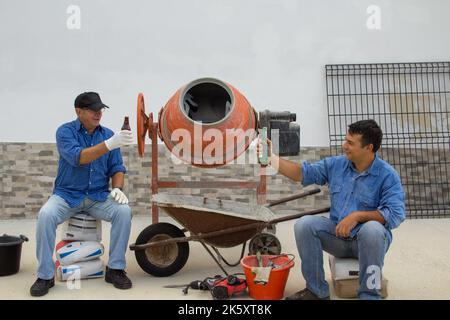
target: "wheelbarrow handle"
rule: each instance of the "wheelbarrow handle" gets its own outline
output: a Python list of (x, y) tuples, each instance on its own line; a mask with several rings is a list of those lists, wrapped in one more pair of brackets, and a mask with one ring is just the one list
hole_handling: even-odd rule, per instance
[(307, 215), (314, 215), (322, 213), (329, 212), (330, 211), (330, 207), (324, 207), (326, 208), (317, 209), (300, 213), (292, 215), (285, 216), (274, 219), (268, 222), (269, 225), (274, 225), (274, 224), (286, 221), (297, 219)]
[(278, 200), (271, 201), (270, 203), (265, 206), (270, 207), (280, 204), (290, 201), (305, 197), (311, 195), (318, 193), (321, 191), (319, 188), (315, 188), (315, 189), (310, 190), (302, 193), (293, 195), (288, 197), (282, 198)]

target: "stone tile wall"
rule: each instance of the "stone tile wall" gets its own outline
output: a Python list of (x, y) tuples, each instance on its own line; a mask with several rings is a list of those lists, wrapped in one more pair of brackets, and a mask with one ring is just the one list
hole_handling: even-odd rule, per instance
[[(49, 143), (0, 143), (0, 180), (0, 219), (17, 218), (32, 218), (36, 217), (41, 207), (52, 193), (54, 180), (57, 172), (58, 155), (55, 144)], [(202, 169), (183, 164), (175, 165), (172, 161), (169, 153), (165, 146), (159, 145), (159, 180), (171, 180), (218, 181), (237, 180), (254, 181), (258, 179), (259, 165), (230, 164), (216, 169)], [(127, 170), (125, 191), (129, 197), (131, 206), (134, 214), (149, 215), (151, 206), (150, 195), (151, 166), (150, 145), (146, 145), (146, 157), (140, 158), (137, 153), (137, 146), (123, 148), (122, 153)], [(228, 189), (160, 189), (160, 193), (195, 195), (200, 195), (237, 201), (256, 203), (256, 190)], [(322, 186), (323, 192), (319, 194), (284, 204), (273, 208), (275, 213), (292, 213), (330, 205), (327, 188)], [(280, 175), (272, 175), (267, 180), (268, 192), (267, 200), (273, 200), (303, 191), (302, 186)], [(301, 155), (289, 158), (292, 160), (318, 160), (329, 154), (329, 148), (302, 148)]]
[[(0, 219), (11, 218), (35, 218), (39, 210), (51, 194), (57, 170), (58, 156), (55, 143), (0, 143)], [(383, 149), (382, 156), (397, 168), (401, 176), (406, 191), (407, 216), (411, 218), (436, 217), (450, 216), (450, 169), (448, 161), (450, 151), (436, 152), (420, 149), (397, 150), (391, 149)], [(171, 159), (171, 155), (164, 145), (159, 145), (159, 179), (169, 181), (224, 181), (231, 180), (258, 181), (259, 165), (230, 164), (214, 169), (203, 169), (183, 164), (177, 165)], [(151, 168), (150, 145), (147, 145), (145, 158), (138, 157), (136, 145), (124, 148), (122, 152), (125, 165), (127, 169), (125, 191), (129, 197), (133, 213), (149, 215), (151, 206), (150, 195)], [(159, 189), (161, 193), (192, 195), (199, 195), (229, 200), (256, 203), (256, 190), (242, 189)], [(329, 206), (329, 195), (327, 187), (320, 187), (322, 192), (318, 194), (273, 207), (275, 213), (289, 214)], [(267, 200), (273, 200), (301, 192), (302, 186), (280, 175), (269, 175), (267, 182)], [(288, 158), (294, 161), (317, 161), (329, 155), (329, 147), (302, 147), (300, 155)], [(245, 152), (244, 157), (248, 157), (254, 150)], [(310, 186), (305, 189), (315, 188)]]

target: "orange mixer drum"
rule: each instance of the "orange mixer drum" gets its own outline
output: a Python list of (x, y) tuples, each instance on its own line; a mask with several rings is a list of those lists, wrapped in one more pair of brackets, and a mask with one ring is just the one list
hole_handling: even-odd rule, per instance
[(171, 153), (180, 159), (195, 166), (204, 167), (217, 167), (232, 161), (245, 151), (256, 136), (257, 122), (257, 114), (245, 97), (236, 89), (229, 84), (213, 78), (202, 78), (189, 83), (177, 91), (160, 111), (159, 116), (159, 135)]

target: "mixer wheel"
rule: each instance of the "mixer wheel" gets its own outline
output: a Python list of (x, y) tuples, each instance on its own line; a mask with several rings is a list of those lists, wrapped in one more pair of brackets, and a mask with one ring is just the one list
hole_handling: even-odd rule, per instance
[(277, 237), (272, 234), (268, 233), (259, 233), (253, 237), (250, 241), (249, 246), (249, 255), (255, 255), (258, 251), (262, 254), (267, 255), (279, 255), (281, 252), (281, 244)]

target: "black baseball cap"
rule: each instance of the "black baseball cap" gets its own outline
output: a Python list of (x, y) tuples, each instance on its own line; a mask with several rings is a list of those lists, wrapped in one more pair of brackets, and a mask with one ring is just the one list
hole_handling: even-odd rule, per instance
[(85, 108), (90, 109), (94, 111), (97, 111), (103, 108), (110, 108), (104, 104), (103, 103), (100, 98), (99, 94), (95, 92), (85, 92), (80, 94), (76, 97), (74, 104), (75, 108)]

